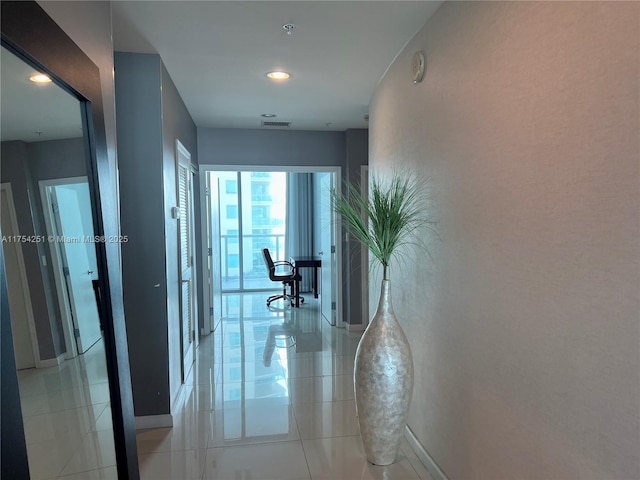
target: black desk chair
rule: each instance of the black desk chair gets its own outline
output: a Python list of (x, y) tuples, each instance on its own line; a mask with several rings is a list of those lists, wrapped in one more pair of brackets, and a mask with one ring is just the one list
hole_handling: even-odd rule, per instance
[[(298, 307), (300, 303), (304, 303), (304, 298), (299, 296), (299, 284), (301, 276), (293, 264), (287, 261), (278, 261), (274, 262), (267, 247), (263, 249), (263, 254), (266, 266), (267, 266), (270, 280), (277, 282), (282, 282), (283, 286), (283, 294), (275, 295), (269, 297), (266, 302), (268, 307), (274, 301), (281, 298), (288, 301), (292, 307), (295, 299), (295, 306)], [(284, 266), (285, 272), (280, 274), (275, 271), (279, 268), (282, 269)], [(287, 294), (287, 286), (290, 286), (290, 294)]]

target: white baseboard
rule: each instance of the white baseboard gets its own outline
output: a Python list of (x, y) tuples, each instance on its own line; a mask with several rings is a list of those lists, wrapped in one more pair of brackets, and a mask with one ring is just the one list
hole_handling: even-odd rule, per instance
[(38, 367), (36, 368), (46, 368), (58, 366), (63, 363), (66, 358), (66, 353), (64, 353), (54, 358), (49, 359), (41, 360), (38, 361)]
[(361, 332), (365, 330), (366, 329), (366, 325), (364, 324), (347, 324), (347, 331), (351, 333), (352, 332)]
[(405, 428), (405, 434), (404, 436), (416, 454), (418, 458), (429, 472), (434, 480), (448, 480), (444, 473), (437, 464), (420, 443), (415, 435), (407, 425)]
[[(182, 383), (177, 391), (175, 396), (172, 400), (171, 406), (171, 410), (172, 414), (180, 409), (184, 400), (183, 396), (185, 388), (185, 384), (183, 383)], [(195, 368), (193, 364), (191, 368)]]
[(135, 416), (135, 426), (136, 430), (146, 429), (153, 428), (164, 428), (173, 426), (173, 419), (171, 414), (165, 414), (161, 415)]

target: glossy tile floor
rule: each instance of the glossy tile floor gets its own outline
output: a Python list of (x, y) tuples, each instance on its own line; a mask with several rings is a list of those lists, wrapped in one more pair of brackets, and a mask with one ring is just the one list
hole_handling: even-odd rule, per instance
[[(318, 301), (309, 296), (300, 309), (268, 309), (264, 303), (268, 293), (225, 295), (223, 318), (213, 334), (201, 339), (195, 362), (174, 408), (174, 427), (137, 431), (137, 440), (141, 478), (145, 480), (171, 479), (264, 480), (366, 480), (432, 480), (427, 471), (404, 439), (396, 463), (386, 467), (373, 466), (365, 460), (357, 423), (352, 382), (354, 355), (360, 336), (331, 326), (321, 318)], [(20, 371), (19, 379), (32, 479), (117, 480), (103, 348), (98, 344), (83, 356), (65, 362), (58, 368)]]
[(103, 345), (100, 341), (84, 354), (64, 362), (58, 367), (18, 370), (18, 377), (31, 480), (63, 478), (67, 480), (117, 479), (108, 384)]
[(183, 390), (173, 428), (139, 431), (137, 436), (141, 477), (146, 480), (167, 479), (278, 480), (430, 479), (429, 475), (404, 439), (396, 464), (384, 468), (367, 464), (363, 453), (355, 411), (352, 377), (355, 351), (360, 336), (331, 326), (321, 318), (318, 301), (309, 296), (302, 308), (271, 311), (265, 306), (266, 293), (224, 296), (223, 318), (215, 333), (201, 340), (196, 362)]

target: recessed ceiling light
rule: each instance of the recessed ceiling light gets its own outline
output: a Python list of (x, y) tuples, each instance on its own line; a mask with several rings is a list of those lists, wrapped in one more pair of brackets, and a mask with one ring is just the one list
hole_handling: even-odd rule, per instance
[(29, 78), (32, 82), (39, 83), (49, 83), (52, 81), (47, 75), (43, 74), (37, 74), (35, 75), (34, 75)]
[(288, 72), (280, 71), (271, 71), (266, 74), (267, 77), (274, 80), (285, 80), (289, 78), (290, 78), (290, 74)]
[(261, 114), (261, 117), (268, 118), (272, 118), (276, 117), (276, 114), (269, 113), (268, 113)]

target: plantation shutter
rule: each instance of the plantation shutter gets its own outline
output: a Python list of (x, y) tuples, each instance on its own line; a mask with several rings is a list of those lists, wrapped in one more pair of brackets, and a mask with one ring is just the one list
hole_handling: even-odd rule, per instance
[(191, 266), (191, 253), (190, 249), (191, 245), (190, 238), (190, 230), (189, 226), (190, 212), (188, 194), (189, 171), (185, 166), (181, 165), (179, 167), (179, 194), (180, 220), (179, 224), (180, 228), (180, 241), (181, 263), (181, 267), (183, 270)]
[[(178, 192), (179, 196), (180, 216), (179, 226), (180, 232), (180, 242), (181, 268), (183, 272), (191, 266), (191, 256), (190, 227), (189, 222), (190, 218), (190, 208), (188, 194), (189, 190), (188, 186), (190, 171), (185, 165), (179, 165), (179, 187)], [(191, 300), (191, 294), (192, 282), (182, 282), (182, 289), (183, 302), (182, 315), (182, 324), (187, 328), (183, 328), (184, 344), (188, 345), (192, 342), (191, 333), (192, 329)]]

